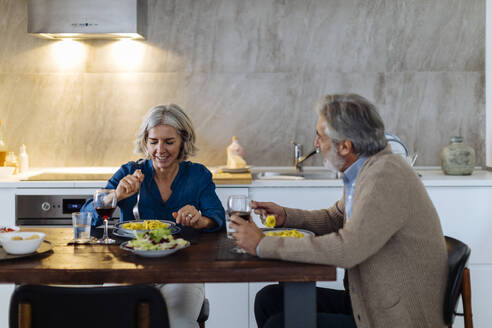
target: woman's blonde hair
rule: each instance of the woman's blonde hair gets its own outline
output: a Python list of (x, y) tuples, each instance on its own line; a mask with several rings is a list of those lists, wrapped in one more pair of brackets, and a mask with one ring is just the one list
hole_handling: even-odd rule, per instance
[(144, 117), (135, 141), (135, 153), (146, 157), (150, 156), (147, 151), (146, 145), (149, 131), (156, 126), (161, 125), (168, 125), (174, 127), (181, 138), (182, 143), (178, 158), (179, 161), (184, 161), (190, 156), (194, 156), (198, 150), (195, 144), (196, 137), (192, 122), (182, 109), (178, 105), (172, 104), (167, 105), (159, 105), (152, 108)]

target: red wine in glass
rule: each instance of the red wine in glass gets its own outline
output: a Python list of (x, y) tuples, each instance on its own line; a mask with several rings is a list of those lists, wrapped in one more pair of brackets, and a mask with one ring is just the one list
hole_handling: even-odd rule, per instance
[(94, 193), (93, 200), (93, 204), (95, 209), (99, 216), (103, 219), (104, 223), (104, 230), (103, 237), (96, 242), (104, 244), (112, 244), (116, 241), (108, 237), (108, 221), (113, 213), (117, 205), (117, 200), (116, 193), (114, 189), (99, 189)]
[(229, 213), (229, 216), (236, 215), (242, 218), (243, 220), (248, 221), (249, 221), (250, 216), (250, 212), (244, 211), (233, 211)]
[(115, 209), (116, 208), (110, 208), (96, 207), (96, 211), (101, 218), (111, 219), (111, 217)]

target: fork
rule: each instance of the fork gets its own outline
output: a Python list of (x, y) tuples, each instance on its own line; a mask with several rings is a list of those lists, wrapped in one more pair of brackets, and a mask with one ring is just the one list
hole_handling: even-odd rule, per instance
[[(138, 206), (140, 197), (140, 192), (141, 188), (140, 187), (137, 196), (137, 200), (135, 206), (134, 206), (132, 211), (134, 216), (135, 220), (139, 220), (140, 218)], [(142, 164), (144, 160), (142, 159), (140, 159), (136, 162), (137, 168), (141, 170), (141, 164)]]

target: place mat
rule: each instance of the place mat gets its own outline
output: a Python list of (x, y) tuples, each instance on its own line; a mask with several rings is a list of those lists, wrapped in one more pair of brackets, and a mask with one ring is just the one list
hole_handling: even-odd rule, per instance
[(177, 235), (178, 238), (181, 238), (189, 241), (191, 245), (199, 243), (200, 235), (201, 234), (199, 230), (189, 227), (182, 226), (180, 231)]
[(224, 234), (219, 237), (217, 249), (216, 254), (216, 260), (221, 261), (243, 261), (241, 260), (250, 261), (256, 261), (261, 260), (257, 257), (246, 253), (240, 254), (231, 252), (231, 249), (236, 246), (235, 240), (227, 238), (226, 234)]
[(8, 254), (0, 245), (0, 261), (3, 260), (7, 260), (20, 258), (24, 258), (33, 256), (46, 253), (51, 251), (53, 247), (53, 245), (48, 241), (44, 240), (41, 244), (37, 251), (32, 253), (26, 254), (15, 255), (13, 254)]

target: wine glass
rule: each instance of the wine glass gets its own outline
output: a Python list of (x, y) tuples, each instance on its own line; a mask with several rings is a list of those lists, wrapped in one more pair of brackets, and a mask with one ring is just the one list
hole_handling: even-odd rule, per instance
[(100, 189), (95, 192), (93, 197), (94, 201), (93, 200), (94, 207), (99, 216), (104, 220), (104, 233), (102, 238), (97, 241), (97, 243), (106, 244), (111, 244), (115, 243), (115, 240), (108, 237), (108, 221), (113, 213), (115, 209), (117, 204), (117, 200), (116, 193), (114, 189)]
[[(251, 209), (251, 204), (250, 200), (247, 196), (243, 195), (232, 195), (228, 197), (227, 203), (229, 222), (232, 215), (236, 215), (245, 220), (248, 221), (250, 217)], [(247, 252), (236, 245), (235, 247), (230, 250), (234, 253), (243, 254)], [(228, 237), (234, 231), (228, 230)]]

